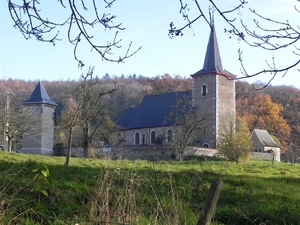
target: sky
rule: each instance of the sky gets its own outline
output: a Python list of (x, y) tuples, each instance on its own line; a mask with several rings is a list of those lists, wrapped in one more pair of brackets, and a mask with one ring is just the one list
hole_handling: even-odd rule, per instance
[[(141, 50), (123, 63), (113, 63), (102, 60), (100, 56), (90, 51), (90, 47), (83, 43), (80, 47), (78, 55), (84, 62), (86, 66), (82, 69), (78, 69), (78, 64), (73, 56), (73, 46), (66, 41), (66, 30), (62, 30), (59, 37), (64, 40), (56, 42), (55, 46), (49, 43), (40, 43), (33, 38), (26, 41), (19, 31), (13, 27), (13, 22), (10, 17), (6, 1), (0, 1), (0, 16), (1, 20), (0, 27), (1, 31), (0, 40), (0, 79), (48, 80), (53, 81), (79, 79), (81, 74), (86, 72), (89, 66), (95, 66), (95, 74), (101, 77), (107, 73), (111, 76), (131, 75), (135, 74), (149, 77), (153, 77), (167, 73), (171, 75), (179, 75), (183, 77), (188, 77), (202, 68), (210, 30), (208, 26), (203, 20), (199, 21), (190, 29), (185, 30), (184, 35), (180, 37), (169, 38), (168, 31), (170, 22), (174, 22), (177, 27), (184, 24), (182, 17), (179, 13), (180, 5), (178, 0), (153, 0), (149, 1), (131, 0), (117, 0), (109, 11), (117, 16), (115, 23), (121, 22), (126, 29), (120, 32), (119, 36), (122, 40), (122, 48), (113, 52), (116, 58), (127, 50), (127, 46), (132, 42), (132, 50), (137, 50), (141, 45)], [(241, 77), (241, 67), (238, 60), (238, 49), (243, 50), (243, 58), (246, 68), (250, 73), (266, 68), (266, 61), (271, 62), (273, 56), (276, 61), (276, 65), (284, 67), (300, 59), (293, 53), (294, 47), (280, 51), (267, 51), (248, 47), (245, 43), (238, 41), (236, 37), (230, 38), (223, 30), (229, 27), (215, 14), (215, 24), (220, 52), (224, 69)], [(264, 1), (256, 0), (248, 0), (249, 4), (245, 8), (242, 15), (237, 15), (237, 19), (241, 18), (251, 26), (253, 17), (248, 8), (255, 8), (257, 12), (263, 12), (265, 16), (283, 21), (288, 20), (292, 24), (296, 24), (300, 16), (294, 9), (295, 4), (300, 10), (300, 2), (296, 0), (268, 0)], [(287, 73), (284, 77), (278, 76), (270, 83), (273, 85), (292, 85), (300, 88), (300, 73), (295, 68)], [(50, 18), (59, 19), (64, 18), (64, 10), (52, 6), (58, 3), (48, 1), (42, 10)], [(102, 44), (111, 38), (114, 33), (100, 28), (95, 34)], [(268, 82), (271, 77), (263, 74), (257, 77), (244, 80), (250, 83), (257, 82)], [(218, 1), (224, 9), (230, 9), (239, 1), (235, 0)], [(192, 0), (187, 0), (190, 7), (189, 15), (193, 18), (198, 14)], [(15, 2), (23, 2), (20, 0), (15, 0)], [(300, 49), (300, 44), (295, 45)]]

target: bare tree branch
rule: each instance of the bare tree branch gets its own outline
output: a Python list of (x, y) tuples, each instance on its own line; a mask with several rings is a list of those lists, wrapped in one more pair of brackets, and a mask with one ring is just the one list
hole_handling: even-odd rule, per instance
[[(296, 44), (299, 43), (300, 37), (300, 29), (299, 25), (293, 25), (288, 20), (282, 21), (270, 18), (259, 13), (254, 9), (248, 8), (246, 12), (250, 12), (253, 17), (253, 24), (246, 23), (243, 19), (237, 19), (236, 16), (245, 14), (245, 7), (248, 2), (241, 0), (231, 9), (222, 9), (220, 4), (214, 0), (206, 0), (210, 5), (207, 11), (204, 8), (204, 4), (199, 4), (197, 0), (193, 1), (198, 11), (198, 16), (192, 20), (189, 19), (188, 10), (188, 5), (181, 0), (179, 0), (180, 6), (180, 13), (187, 22), (183, 27), (176, 28), (173, 22), (170, 23), (169, 36), (171, 37), (183, 35), (183, 31), (187, 28), (191, 28), (193, 24), (203, 18), (210, 27), (213, 20), (212, 16), (212, 12), (216, 12), (213, 16), (219, 16), (230, 28), (224, 28), (225, 33), (229, 33), (230, 37), (234, 36), (237, 37), (238, 41), (242, 41), (252, 47), (256, 47), (264, 50), (275, 51), (286, 48), (291, 49), (290, 54), (300, 56), (300, 51)], [(257, 76), (261, 74), (270, 74), (271, 78), (267, 84), (262, 84), (262, 88), (266, 86), (280, 73), (283, 77), (291, 69), (296, 67), (300, 64), (300, 60), (297, 60), (282, 68), (278, 67), (274, 55), (272, 58), (272, 63), (266, 62), (266, 68), (253, 73), (249, 73), (245, 66), (242, 56), (242, 52), (240, 49), (238, 52), (241, 68), (242, 76), (236, 79), (243, 79)], [(296, 12), (300, 13), (296, 6), (293, 6)], [(208, 20), (206, 15), (210, 15), (210, 20)], [(251, 25), (256, 26), (252, 31)]]
[[(20, 3), (15, 0), (8, 0), (8, 8), (15, 27), (19, 29), (25, 39), (29, 39), (35, 37), (38, 41), (51, 43), (55, 45), (56, 41), (60, 41), (59, 36), (60, 32), (64, 27), (68, 27), (68, 32), (67, 34), (69, 43), (74, 44), (74, 57), (78, 62), (78, 67), (84, 67), (84, 62), (77, 55), (77, 50), (79, 45), (83, 40), (89, 44), (89, 46), (99, 54), (103, 60), (120, 63), (121, 62), (135, 54), (141, 47), (132, 51), (131, 48), (132, 43), (129, 44), (124, 54), (119, 56), (112, 56), (113, 50), (121, 48), (120, 42), (123, 40), (118, 38), (118, 32), (124, 30), (121, 23), (115, 25), (113, 21), (117, 16), (103, 12), (101, 17), (99, 14), (100, 11), (95, 0), (92, 0), (88, 2), (84, 1), (68, 0), (66, 5), (63, 0), (59, 0), (58, 3), (60, 8), (65, 11), (63, 12), (66, 18), (60, 22), (55, 22), (55, 19), (47, 19), (45, 11), (42, 10), (42, 3), (38, 0), (24, 0)], [(102, 26), (108, 31), (113, 31), (114, 29), (115, 34), (111, 41), (102, 40), (94, 35)], [(110, 8), (116, 0), (102, 0), (105, 4), (104, 9)], [(99, 39), (104, 44), (99, 44)], [(90, 4), (91, 9), (88, 8), (88, 4)], [(54, 3), (52, 3), (54, 9)]]

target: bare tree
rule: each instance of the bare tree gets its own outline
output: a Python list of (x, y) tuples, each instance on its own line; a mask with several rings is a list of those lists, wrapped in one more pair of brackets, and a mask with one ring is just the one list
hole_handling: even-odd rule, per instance
[(295, 163), (299, 163), (300, 157), (300, 152), (299, 145), (293, 144), (295, 143), (290, 143), (288, 147), (288, 150), (284, 152), (281, 156), (281, 161), (289, 162), (292, 163), (293, 166)]
[(105, 125), (108, 118), (108, 114), (107, 107), (105, 99), (112, 93), (118, 90), (116, 83), (114, 83), (114, 86), (110, 89), (103, 90), (99, 81), (93, 77), (93, 69), (87, 75), (83, 77), (83, 81), (81, 84), (80, 88), (82, 91), (82, 95), (84, 96), (85, 106), (84, 110), (82, 112), (82, 119), (84, 123), (82, 129), (83, 127), (83, 137), (84, 157), (89, 157), (93, 155), (92, 149), (91, 149), (94, 137), (97, 133), (98, 129)]
[[(284, 48), (289, 49), (291, 55), (296, 55), (299, 59), (300, 53), (300, 48), (296, 46), (300, 39), (300, 29), (298, 24), (292, 24), (287, 20), (281, 20), (267, 17), (252, 8), (246, 8), (248, 2), (244, 0), (240, 0), (233, 6), (226, 4), (226, 8), (215, 0), (208, 0), (206, 1), (209, 5), (208, 11), (203, 1), (200, 5), (198, 0), (191, 1), (196, 5), (189, 5), (187, 0), (179, 0), (180, 6), (180, 13), (186, 22), (183, 26), (177, 28), (172, 21), (170, 24), (169, 34), (171, 38), (175, 36), (182, 36), (185, 29), (190, 28), (198, 21), (203, 20), (212, 28), (214, 17), (219, 16), (226, 24), (224, 31), (229, 34), (230, 37), (237, 37), (238, 41), (242, 41), (252, 47), (273, 51), (279, 50)], [(266, 61), (266, 68), (250, 74), (243, 61), (243, 52), (240, 48), (238, 51), (238, 59), (240, 63), (242, 76), (237, 79), (241, 79), (253, 77), (263, 74), (270, 74), (271, 78), (267, 84), (262, 84), (262, 88), (267, 86), (272, 81), (276, 75), (280, 74), (284, 76), (290, 69), (296, 67), (300, 64), (300, 59), (297, 60), (282, 68), (275, 59), (273, 56), (270, 62)], [(242, 15), (249, 12), (252, 16), (253, 25), (246, 22), (240, 15)], [(197, 9), (196, 16), (190, 19), (191, 9)], [(300, 13), (299, 8), (293, 6), (296, 12)], [(273, 7), (271, 3), (269, 7)], [(252, 25), (256, 27), (252, 29)]]
[(65, 106), (63, 110), (61, 120), (62, 118), (62, 124), (63, 124), (62, 128), (66, 128), (68, 130), (67, 143), (67, 150), (66, 161), (65, 165), (68, 166), (70, 165), (70, 162), (72, 150), (72, 146), (73, 132), (76, 128), (80, 126), (82, 122), (81, 120), (80, 113), (84, 106), (82, 101), (76, 102), (75, 99), (70, 96), (67, 99)]
[[(8, 152), (13, 152), (13, 144), (21, 140), (22, 135), (34, 135), (42, 132), (37, 125), (35, 121), (35, 114), (27, 111), (21, 104), (24, 99), (20, 95), (9, 92), (5, 92), (1, 97), (0, 103), (3, 110), (0, 111), (0, 123), (3, 130), (3, 144)], [(7, 146), (6, 144), (7, 141)]]
[(198, 109), (193, 106), (190, 94), (186, 96), (184, 95), (178, 95), (175, 102), (172, 105), (172, 110), (169, 116), (167, 116), (166, 121), (173, 121), (174, 125), (171, 127), (172, 133), (172, 140), (169, 140), (176, 150), (180, 161), (183, 161), (183, 156), (185, 152), (187, 147), (195, 143), (196, 136), (199, 130), (203, 129), (203, 123), (208, 117), (207, 113), (201, 114)]
[[(82, 143), (84, 150), (84, 157), (91, 157), (93, 154), (92, 148), (95, 135), (99, 134), (99, 128), (104, 127), (108, 128), (109, 120), (107, 116), (108, 115), (105, 98), (110, 94), (116, 91), (117, 89), (116, 83), (113, 83), (112, 89), (102, 89), (99, 79), (95, 78), (93, 74), (93, 68), (90, 68), (86, 75), (82, 75), (82, 79), (79, 85), (76, 87), (72, 97), (69, 100), (68, 108), (66, 108), (65, 113), (65, 117), (64, 121), (66, 121), (65, 125), (68, 129), (68, 149), (67, 154), (66, 165), (69, 165), (70, 161), (71, 154), (72, 136), (74, 129), (80, 127), (82, 130)], [(105, 135), (105, 131), (103, 129), (102, 134)]]
[[(15, 27), (19, 29), (25, 39), (35, 37), (37, 41), (52, 43), (54, 46), (56, 42), (61, 40), (61, 32), (67, 29), (67, 39), (74, 47), (74, 57), (78, 62), (78, 67), (84, 67), (84, 62), (77, 56), (77, 49), (82, 42), (87, 42), (91, 49), (99, 53), (102, 59), (112, 62), (122, 62), (136, 53), (139, 49), (132, 51), (131, 48), (132, 43), (129, 44), (126, 51), (122, 55), (115, 57), (112, 56), (112, 51), (121, 48), (121, 41), (123, 40), (118, 37), (119, 32), (125, 29), (122, 25), (122, 23), (114, 23), (116, 16), (107, 12), (113, 5), (116, 0), (105, 0), (101, 1), (91, 0), (92, 1), (60, 0), (55, 2), (48, 3), (44, 1), (34, 0), (25, 1), (8, 0), (8, 8)], [(97, 35), (98, 31), (102, 28), (108, 31), (113, 31), (114, 34), (111, 41), (103, 40), (102, 36)], [(57, 16), (57, 12), (61, 12), (63, 18)], [(102, 7), (103, 13), (98, 9)]]

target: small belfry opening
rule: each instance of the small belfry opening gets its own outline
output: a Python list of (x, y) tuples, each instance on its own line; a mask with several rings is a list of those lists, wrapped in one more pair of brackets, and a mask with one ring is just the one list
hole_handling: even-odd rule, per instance
[(204, 85), (202, 87), (202, 96), (206, 96), (207, 94), (207, 87), (208, 86)]

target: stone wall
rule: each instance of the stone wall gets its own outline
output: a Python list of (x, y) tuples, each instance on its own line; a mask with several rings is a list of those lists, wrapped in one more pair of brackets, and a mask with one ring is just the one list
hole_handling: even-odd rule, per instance
[[(192, 89), (193, 97), (193, 103), (196, 107), (199, 112), (197, 113), (203, 117), (206, 119), (202, 122), (202, 128), (197, 134), (197, 138), (202, 143), (214, 149), (216, 145), (216, 87), (216, 77), (214, 73), (209, 75), (205, 75), (193, 77), (193, 91)], [(203, 94), (204, 90), (204, 86), (206, 90), (205, 95)]]
[(277, 156), (272, 153), (260, 152), (252, 152), (251, 154), (251, 158), (254, 159), (272, 160), (273, 160), (274, 155), (275, 157), (275, 161), (281, 162), (280, 161), (280, 155)]
[(55, 154), (54, 153), (53, 149), (37, 148), (22, 148), (21, 151), (21, 153), (28, 154), (43, 155), (51, 156)]
[[(163, 146), (155, 147), (147, 146), (149, 147), (142, 146), (140, 147), (132, 147), (114, 148), (116, 147), (110, 148), (106, 148), (95, 150), (97, 152), (104, 155), (105, 157), (115, 159), (123, 159), (136, 160), (140, 159), (142, 160), (157, 161), (166, 160), (166, 161), (170, 160), (174, 160), (178, 158), (177, 154), (173, 147), (169, 146)], [(203, 155), (212, 157), (218, 154), (218, 150), (214, 149), (200, 148), (194, 147), (190, 147), (185, 151), (184, 157), (191, 156), (203, 156)]]
[[(221, 133), (224, 126), (223, 122), (227, 121), (232, 118), (235, 118), (235, 84), (234, 80), (229, 79), (222, 75), (210, 74), (206, 74), (208, 75), (195, 76), (193, 80), (193, 102), (197, 108), (200, 112), (200, 115), (205, 115), (205, 121), (203, 121), (203, 127), (205, 127), (198, 135), (202, 142), (212, 148), (216, 148), (218, 138), (218, 134)], [(206, 95), (203, 95), (203, 86), (206, 90)]]
[[(54, 119), (53, 121), (54, 111), (55, 107), (50, 105), (42, 104), (33, 104), (25, 106), (24, 110), (27, 110), (28, 115), (32, 114), (35, 120), (34, 122), (34, 127), (30, 134), (23, 135), (23, 139), (21, 152), (33, 154), (52, 155), (53, 153), (54, 126)], [(30, 125), (33, 125), (32, 121)]]
[[(105, 157), (114, 159), (126, 159), (135, 160), (139, 159), (155, 161), (166, 160), (173, 160), (177, 158), (176, 151), (171, 147), (134, 147), (128, 148), (129, 147), (120, 149), (116, 148), (106, 148), (106, 150), (100, 149), (96, 150), (101, 154), (104, 153)], [(190, 147), (185, 151), (184, 157), (191, 156), (207, 156), (209, 157), (218, 156), (219, 152), (217, 149), (211, 149), (194, 147)], [(251, 158), (256, 159), (273, 160), (273, 153), (251, 152)], [(276, 161), (280, 161), (280, 158), (276, 157)]]
[[(176, 160), (177, 156), (176, 151), (170, 146), (162, 146), (156, 147), (146, 146), (142, 146), (138, 147), (134, 146), (132, 147), (107, 147), (96, 149), (94, 150), (96, 155), (100, 158), (115, 159), (141, 160), (158, 161), (163, 161)], [(194, 147), (188, 147), (183, 157), (196, 156), (207, 156), (209, 157), (218, 156), (219, 153), (217, 149), (213, 149)], [(273, 153), (251, 152), (251, 158), (256, 159), (273, 160)], [(72, 148), (72, 157), (83, 157), (83, 148)], [(60, 149), (54, 149), (54, 155), (60, 155), (58, 156), (66, 155), (66, 148), (62, 148)], [(276, 159), (276, 161), (280, 161), (280, 159)]]
[(176, 159), (176, 155), (172, 148), (170, 147), (161, 147), (157, 148), (148, 146), (150, 147), (136, 147), (116, 148), (110, 148), (112, 149), (106, 151), (107, 155), (108, 156), (113, 159), (120, 159), (139, 160), (137, 159), (154, 161), (169, 160)]
[(41, 148), (53, 148), (54, 134), (54, 113), (55, 107), (48, 105), (44, 104), (42, 107), (42, 117), (41, 115), (42, 122), (41, 120), (42, 125), (41, 144)]

